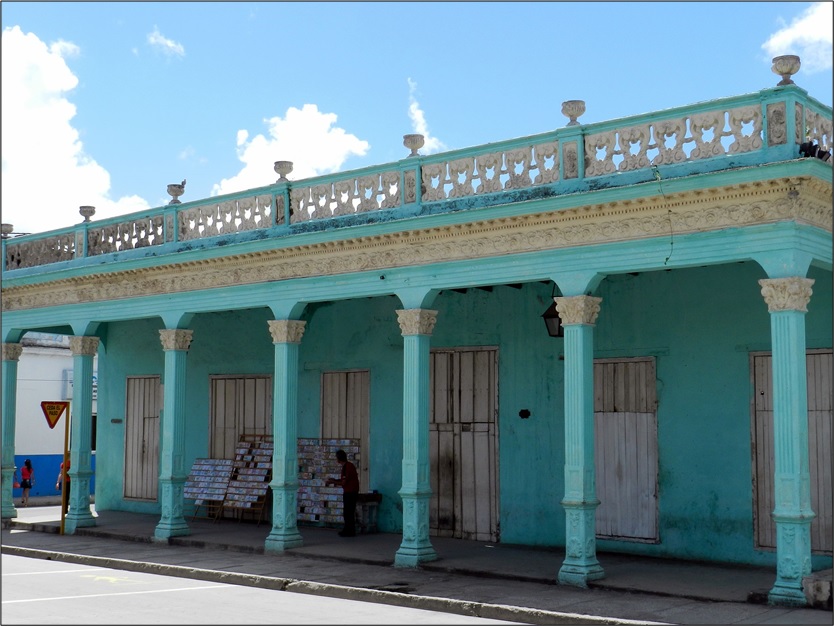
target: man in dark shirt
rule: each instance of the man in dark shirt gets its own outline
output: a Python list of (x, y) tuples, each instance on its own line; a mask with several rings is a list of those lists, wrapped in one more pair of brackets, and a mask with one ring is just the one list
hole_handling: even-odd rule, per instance
[(355, 512), (359, 490), (359, 483), (357, 471), (355, 465), (351, 462), (347, 460), (347, 455), (344, 450), (339, 449), (336, 453), (336, 458), (341, 466), (341, 475), (339, 479), (327, 479), (327, 485), (337, 485), (343, 487), (344, 529), (337, 534), (342, 537), (351, 537), (355, 536)]

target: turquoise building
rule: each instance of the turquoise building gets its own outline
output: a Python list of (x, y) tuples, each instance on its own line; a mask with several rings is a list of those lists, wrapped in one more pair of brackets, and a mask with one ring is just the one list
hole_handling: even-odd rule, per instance
[(188, 534), (193, 504), (182, 489), (195, 458), (230, 458), (239, 435), (257, 432), (275, 437), (266, 552), (281, 552), (303, 544), (298, 521), (298, 438), (358, 438), (361, 490), (381, 493), (378, 527), (403, 536), (391, 563), (408, 568), (436, 558), (432, 536), (565, 548), (565, 559), (554, 563), (554, 580), (579, 587), (605, 575), (605, 552), (773, 566), (772, 603), (805, 605), (802, 577), (832, 565), (832, 173), (830, 159), (833, 111), (791, 82), (789, 74), (778, 86), (753, 93), (608, 121), (583, 125), (584, 102), (564, 102), (568, 125), (553, 131), (424, 157), (419, 134), (403, 137), (410, 154), (397, 162), (303, 180), (291, 180), (292, 163), (277, 161), (275, 184), (225, 196), (180, 202), (183, 186), (170, 185), (171, 203), (144, 213), (89, 222), (53, 231), (2, 240), (2, 517), (16, 516), (12, 495), (17, 361), (27, 331), (70, 335), (75, 381), (70, 472), (75, 486), (66, 531), (96, 524), (90, 506), (93, 358), (97, 357), (95, 509), (159, 514), (156, 539)]

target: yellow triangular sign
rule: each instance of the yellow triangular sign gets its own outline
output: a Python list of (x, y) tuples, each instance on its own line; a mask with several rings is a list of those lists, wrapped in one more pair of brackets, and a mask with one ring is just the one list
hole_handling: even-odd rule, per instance
[(69, 402), (58, 402), (42, 401), (41, 406), (50, 428), (53, 429), (59, 420), (61, 416), (67, 409), (69, 405)]

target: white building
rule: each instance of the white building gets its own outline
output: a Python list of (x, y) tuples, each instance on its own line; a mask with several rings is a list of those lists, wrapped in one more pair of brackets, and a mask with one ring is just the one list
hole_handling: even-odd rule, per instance
[[(50, 427), (41, 407), (43, 401), (72, 401), (73, 377), (73, 358), (69, 346), (69, 337), (62, 335), (29, 332), (22, 340), (23, 349), (19, 362), (19, 382), (17, 390), (15, 443), (15, 466), (21, 468), (26, 458), (31, 459), (35, 473), (35, 481), (29, 497), (56, 495), (55, 480), (58, 475), (63, 452), (66, 429), (66, 414), (61, 416), (54, 428)], [(92, 450), (96, 448), (95, 442), (96, 386), (94, 381), (93, 396), (93, 417)], [(14, 489), (14, 498), (20, 497), (22, 490)]]

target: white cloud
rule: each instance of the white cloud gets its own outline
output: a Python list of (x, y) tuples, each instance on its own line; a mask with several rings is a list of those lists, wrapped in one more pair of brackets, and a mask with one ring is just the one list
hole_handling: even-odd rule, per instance
[(819, 2), (811, 5), (791, 22), (770, 36), (761, 48), (771, 57), (794, 53), (801, 57), (801, 72), (814, 73), (832, 69), (832, 2)]
[(301, 109), (289, 107), (284, 118), (277, 116), (264, 120), (268, 127), (266, 135), (258, 134), (250, 139), (248, 130), (239, 130), (237, 134), (237, 153), (243, 167), (239, 173), (214, 185), (212, 195), (224, 194), (272, 184), (279, 178), (273, 169), (274, 161), (284, 160), (293, 161), (293, 171), (288, 178), (296, 180), (338, 171), (350, 155), (363, 156), (369, 151), (369, 143), (335, 126), (337, 114), (320, 112), (315, 104), (306, 104)]
[(167, 38), (161, 34), (157, 26), (154, 26), (154, 30), (147, 35), (147, 41), (152, 47), (157, 49), (169, 56), (174, 56), (185, 57), (185, 50), (183, 45), (173, 40)]
[(423, 134), (425, 141), (424, 147), (420, 150), (422, 154), (429, 154), (438, 152), (444, 150), (446, 146), (436, 137), (430, 135), (425, 116), (415, 96), (417, 85), (411, 78), (408, 78), (409, 92), (409, 117), (411, 120), (414, 133)]
[(114, 201), (109, 196), (110, 174), (85, 152), (77, 130), (71, 123), (77, 109), (67, 96), (79, 83), (64, 59), (80, 52), (77, 46), (68, 42), (60, 41), (47, 45), (32, 33), (23, 33), (18, 26), (4, 28), (2, 35), (2, 148), (2, 201), (2, 221), (13, 225), (16, 232), (41, 232), (72, 225), (82, 221), (77, 208), (83, 204), (97, 207), (94, 220), (147, 209), (149, 203), (135, 196), (124, 197)]

